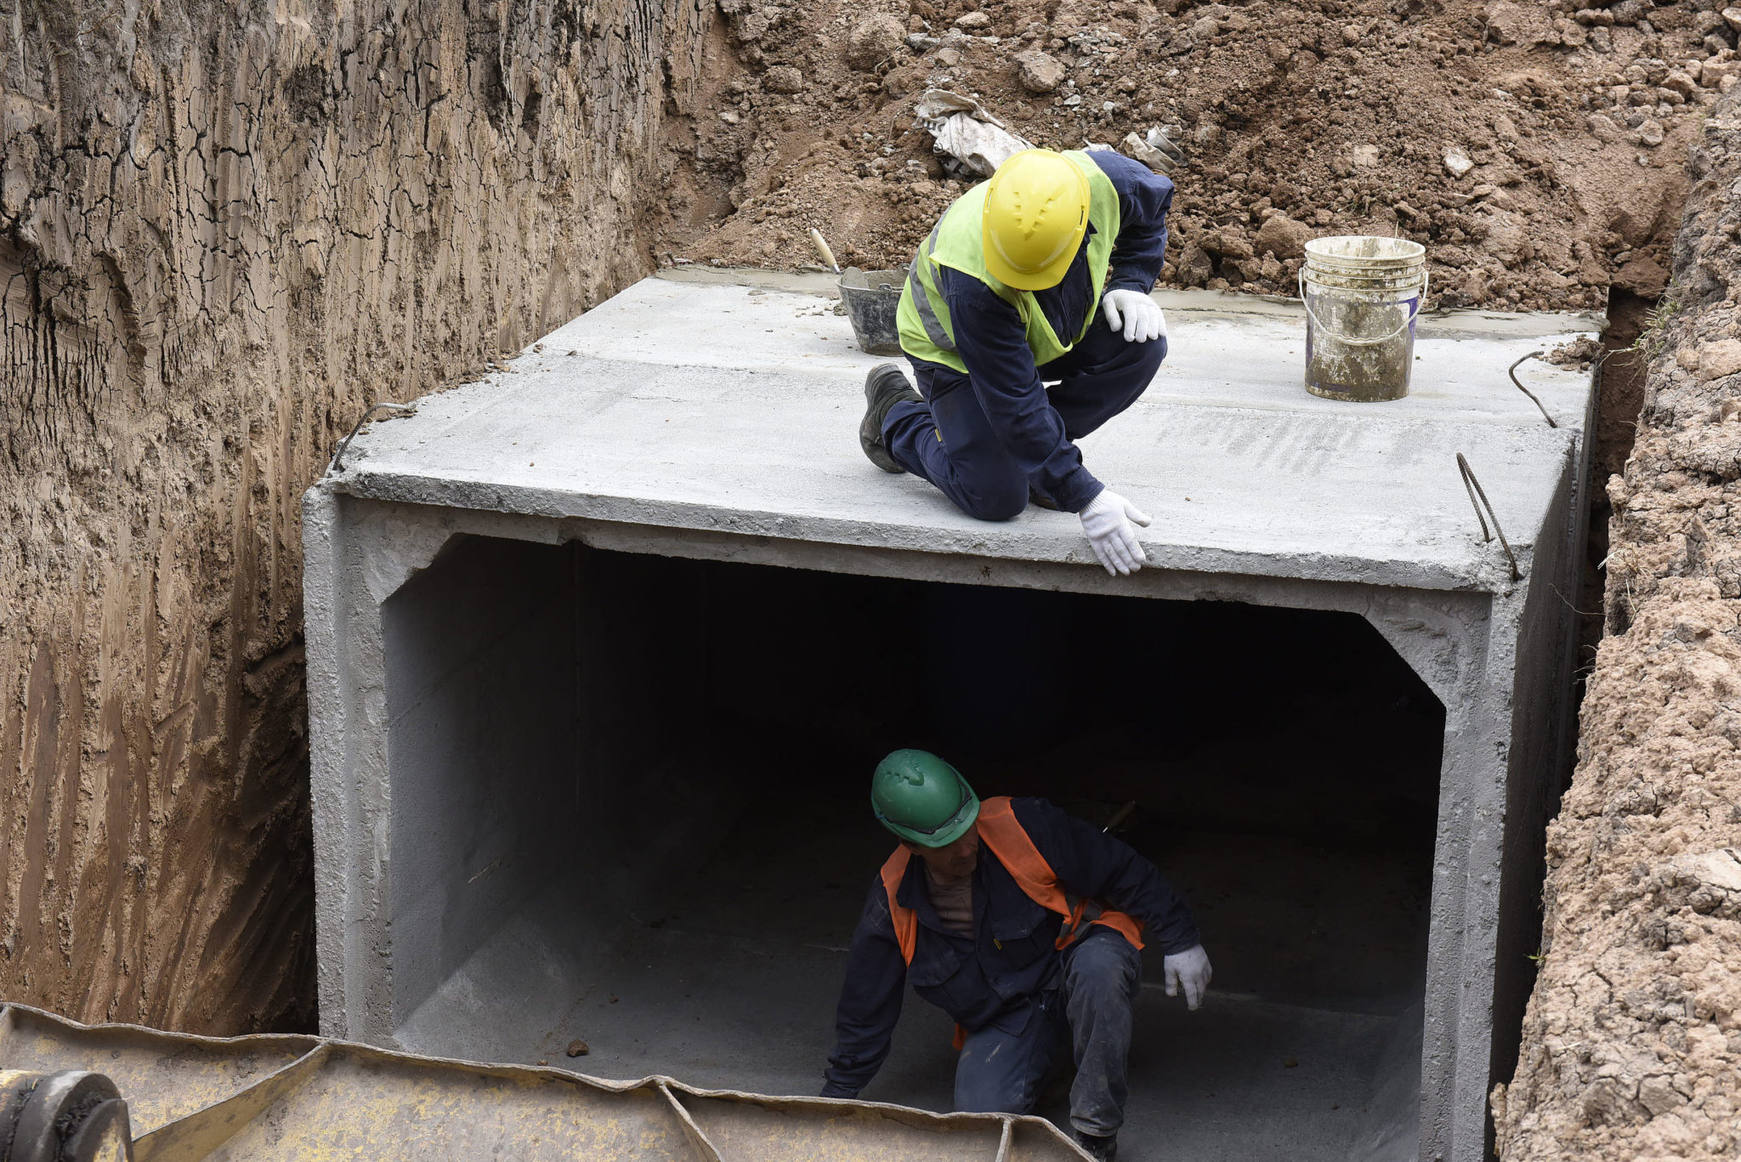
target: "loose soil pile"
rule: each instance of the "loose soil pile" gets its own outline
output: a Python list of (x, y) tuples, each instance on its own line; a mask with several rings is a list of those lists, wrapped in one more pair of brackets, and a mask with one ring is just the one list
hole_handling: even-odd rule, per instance
[(1740, 93), (1715, 114), (1690, 166), (1696, 181), (1674, 257), (1672, 286), (1642, 342), (1649, 364), (1646, 398), (1631, 459), (1609, 488), (1613, 508), (1606, 602), (1607, 629), (1583, 708), (1578, 772), (1548, 837), (1549, 866), (1540, 975), (1524, 1026), (1524, 1046), (1514, 1082), (1493, 1098), (1501, 1151), (1507, 1160), (1734, 1159), (1741, 1155), (1741, 691), (1741, 247), (1741, 98)]
[(876, 268), (904, 263), (941, 209), (967, 186), (947, 178), (911, 111), (915, 95), (933, 86), (976, 95), (1029, 140), (1061, 149), (1113, 142), (1155, 124), (1177, 124), (1190, 161), (1179, 173), (1167, 284), (1292, 294), (1304, 238), (1338, 232), (1398, 233), (1428, 245), (1435, 304), (1519, 308), (1604, 308), (1611, 283), (1656, 296), (1683, 193), (1682, 162), (1705, 109), (1740, 77), (1734, 9), (1726, 20), (1718, 0), (1577, 5), (1445, 0), (1313, 0), (1209, 4), (1175, 0), (877, 0), (872, 7), (835, 0), (720, 0), (741, 70), (721, 70), (701, 96), (694, 136), (674, 145), (682, 159), (665, 254), (676, 259), (767, 265), (815, 263), (805, 232), (821, 227), (842, 261)]

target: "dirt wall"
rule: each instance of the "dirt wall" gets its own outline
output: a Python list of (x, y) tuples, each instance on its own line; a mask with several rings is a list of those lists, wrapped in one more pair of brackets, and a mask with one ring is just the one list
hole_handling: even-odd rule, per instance
[(312, 897), (300, 615), (299, 497), (368, 401), (405, 398), (458, 378), (564, 320), (647, 269), (651, 251), (636, 222), (661, 180), (661, 141), (686, 121), (712, 5), (701, 0), (361, 0), (346, 4), (196, 0), (0, 0), (0, 717), (0, 995), (91, 1020), (114, 1018), (211, 1033), (312, 1022)]
[(1583, 707), (1578, 769), (1559, 818), (1550, 828), (1541, 971), (1525, 1020), (1523, 1050), (1514, 1082), (1493, 1095), (1500, 1154), (1507, 1160), (1735, 1159), (1741, 1149), (1741, 736), (1741, 288), (1741, 94), (1732, 94), (1715, 110), (1691, 156), (1691, 200), (1674, 250), (1671, 286), (1640, 342), (1648, 367), (1645, 400), (1631, 457), (1608, 489), (1613, 506), (1605, 604), (1606, 629)]

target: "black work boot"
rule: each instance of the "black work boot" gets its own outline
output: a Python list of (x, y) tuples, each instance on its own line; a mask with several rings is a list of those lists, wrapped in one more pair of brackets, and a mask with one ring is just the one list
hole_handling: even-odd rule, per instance
[(922, 402), (922, 397), (913, 389), (898, 364), (884, 363), (876, 366), (868, 374), (865, 387), (867, 407), (859, 432), (861, 446), (870, 461), (884, 471), (897, 474), (906, 471), (890, 455), (883, 441), (882, 426), (889, 411), (895, 403), (903, 401)]
[(1076, 1131), (1075, 1136), (1077, 1142), (1085, 1152), (1100, 1162), (1114, 1162), (1117, 1154), (1117, 1135), (1099, 1136)]

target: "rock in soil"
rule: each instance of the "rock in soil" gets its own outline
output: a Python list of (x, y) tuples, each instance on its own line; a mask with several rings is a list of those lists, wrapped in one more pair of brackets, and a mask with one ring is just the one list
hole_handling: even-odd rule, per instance
[(886, 13), (877, 13), (866, 17), (854, 26), (849, 37), (846, 58), (851, 67), (863, 71), (872, 71), (902, 48), (907, 29), (900, 20)]
[(1741, 371), (1741, 339), (1721, 339), (1704, 346), (1699, 354), (1698, 373), (1701, 380), (1708, 381), (1736, 374)]
[(771, 92), (786, 94), (796, 94), (804, 88), (804, 78), (800, 70), (794, 66), (778, 65), (769, 68), (764, 77), (763, 84)]
[(1259, 253), (1271, 252), (1279, 259), (1301, 259), (1304, 254), (1304, 244), (1312, 236), (1311, 228), (1282, 214), (1278, 214), (1265, 221), (1258, 233), (1254, 249)]
[(1031, 94), (1043, 94), (1053, 92), (1064, 79), (1067, 74), (1063, 64), (1053, 57), (1037, 49), (1018, 54), (1014, 59), (1018, 70), (1018, 79), (1024, 90)]

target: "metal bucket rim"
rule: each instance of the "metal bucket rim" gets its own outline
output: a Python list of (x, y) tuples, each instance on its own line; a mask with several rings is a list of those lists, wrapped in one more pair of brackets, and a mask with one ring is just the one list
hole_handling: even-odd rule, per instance
[[(905, 266), (897, 268), (872, 270), (849, 269), (841, 275), (838, 285), (841, 292), (852, 291), (883, 293), (890, 291), (900, 292), (909, 275), (909, 269)], [(871, 282), (874, 275), (876, 283)]]

